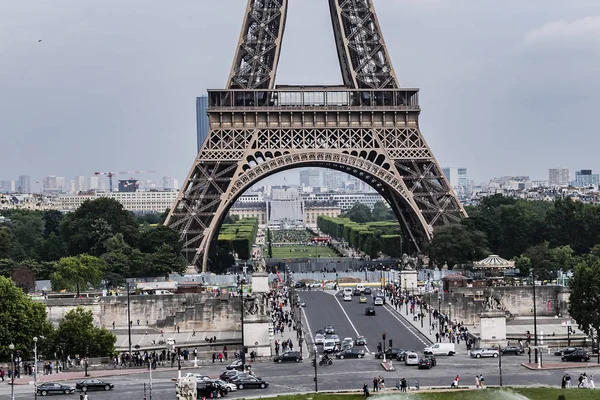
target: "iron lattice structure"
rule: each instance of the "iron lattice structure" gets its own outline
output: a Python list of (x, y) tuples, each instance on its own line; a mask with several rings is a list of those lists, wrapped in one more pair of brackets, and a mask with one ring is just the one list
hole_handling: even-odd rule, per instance
[(287, 0), (249, 0), (236, 55), (232, 66), (227, 90), (208, 90), (210, 133), (204, 143), (170, 212), (165, 224), (178, 231), (188, 261), (206, 272), (209, 262), (209, 249), (227, 212), (239, 196), (256, 182), (274, 173), (288, 169), (309, 166), (325, 167), (349, 173), (372, 185), (391, 206), (403, 227), (410, 251), (419, 251), (422, 245), (432, 237), (433, 228), (463, 218), (466, 214), (419, 129), (418, 119), (420, 112), (417, 89), (399, 88), (371, 0), (329, 0), (331, 14), (344, 86), (278, 87), (274, 85), (287, 11)]

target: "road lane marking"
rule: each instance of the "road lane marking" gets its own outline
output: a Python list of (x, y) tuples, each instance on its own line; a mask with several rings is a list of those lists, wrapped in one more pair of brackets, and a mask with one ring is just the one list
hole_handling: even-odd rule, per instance
[(391, 308), (388, 303), (384, 307), (390, 314), (393, 317), (421, 342), (426, 346), (430, 345), (422, 339), (419, 335), (419, 334), (415, 333), (416, 328), (412, 327), (412, 325), (407, 325), (401, 318), (396, 315), (395, 314), (395, 310)]
[(305, 340), (304, 342), (306, 346), (307, 352), (310, 356), (310, 350), (308, 346), (308, 342), (307, 338), (309, 338), (314, 347), (316, 344), (314, 343), (313, 332), (311, 328), (305, 311), (303, 307), (301, 307), (301, 312), (305, 322), (306, 322), (306, 326), (308, 330), (309, 335), (305, 335)]
[[(357, 337), (361, 335), (358, 332), (358, 331), (352, 322), (350, 318), (342, 306), (337, 297), (334, 296), (334, 298), (340, 307), (342, 311), (348, 320), (351, 326), (354, 330), (356, 334)], [(365, 348), (368, 354), (371, 354), (370, 350), (368, 349), (367, 345), (364, 345)]]

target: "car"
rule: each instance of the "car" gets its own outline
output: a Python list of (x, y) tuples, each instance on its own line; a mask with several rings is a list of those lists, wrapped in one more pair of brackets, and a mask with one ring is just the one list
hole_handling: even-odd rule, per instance
[(336, 358), (340, 359), (351, 358), (362, 358), (366, 355), (363, 349), (353, 347), (341, 351), (336, 354)]
[(367, 307), (365, 310), (365, 315), (371, 316), (372, 315), (376, 315), (375, 308), (373, 307)]
[(334, 352), (336, 348), (336, 342), (330, 339), (326, 339), (323, 344), (323, 352), (326, 353), (330, 353)]
[(352, 301), (352, 296), (348, 294), (345, 294), (343, 298), (344, 301)]
[(222, 380), (226, 382), (231, 382), (238, 377), (243, 377), (248, 375), (247, 373), (241, 372), (237, 370), (228, 370), (224, 372), (218, 377)]
[(365, 296), (361, 296), (359, 299), (359, 303), (367, 303), (367, 298)]
[(366, 288), (364, 289), (363, 294), (368, 295), (372, 294), (372, 289), (368, 287), (364, 287)]
[(568, 347), (557, 350), (554, 354), (556, 356), (562, 356), (567, 355), (579, 350), (584, 350), (580, 347)]
[(83, 380), (76, 383), (75, 388), (84, 392), (95, 390), (103, 390), (108, 391), (114, 388), (114, 384), (103, 381), (99, 379), (86, 379), (88, 380)]
[(325, 335), (321, 334), (316, 334), (314, 337), (314, 344), (317, 345), (322, 345), (325, 338)]
[(206, 381), (212, 382), (214, 384), (221, 386), (222, 386), (227, 389), (225, 390), (228, 392), (237, 390), (237, 386), (235, 384), (223, 381), (224, 380), (216, 379), (207, 379)]
[(374, 305), (376, 305), (383, 306), (385, 303), (384, 298), (381, 296), (376, 296), (374, 299)]
[(328, 335), (325, 337), (325, 341), (332, 340), (333, 340), (336, 345), (339, 345), (341, 341), (338, 335), (332, 334), (333, 335)]
[(325, 335), (326, 333), (325, 329), (320, 329), (315, 332), (316, 335), (320, 334)]
[(507, 346), (503, 348), (502, 349), (502, 355), (516, 355), (518, 356), (524, 354), (524, 349), (520, 346)]
[(268, 387), (269, 385), (270, 384), (261, 378), (250, 376), (249, 376), (236, 381), (236, 385), (239, 390), (241, 390), (247, 388), (259, 388), (264, 389)]
[(356, 346), (364, 346), (368, 344), (366, 337), (365, 337), (361, 335), (356, 337), (355, 341), (354, 341)]
[(274, 362), (282, 363), (283, 362), (295, 362), (297, 363), (303, 360), (302, 356), (300, 352), (294, 351), (288, 351), (274, 358)]
[(586, 362), (590, 360), (590, 356), (589, 353), (583, 350), (577, 350), (570, 353), (563, 356), (562, 356), (561, 360), (564, 362), (573, 361), (577, 361)]
[(406, 353), (411, 351), (413, 350), (407, 350), (399, 349), (399, 351), (396, 356), (396, 360), (399, 361), (405, 361), (406, 357)]
[(234, 361), (228, 365), (226, 367), (227, 370), (243, 370), (242, 361), (243, 360), (239, 359)]
[(46, 382), (37, 386), (37, 393), (44, 396), (51, 394), (70, 394), (75, 393), (75, 387), (54, 382)]
[(473, 358), (493, 357), (495, 358), (499, 356), (499, 350), (495, 348), (481, 348), (477, 349), (471, 350), (470, 356)]
[(329, 324), (325, 326), (324, 329), (325, 334), (335, 334), (335, 329), (331, 324), (330, 326)]
[(363, 293), (357, 288), (355, 288), (353, 292), (353, 295), (355, 296), (359, 296)]
[(192, 377), (196, 379), (198, 381), (210, 380), (210, 377), (206, 375), (204, 375), (197, 373), (186, 373), (184, 377), (186, 378), (190, 378)]
[(456, 354), (455, 343), (444, 342), (446, 343), (434, 343), (424, 348), (423, 351), (425, 355), (445, 355), (452, 356)]
[(219, 380), (204, 380), (196, 383), (197, 393), (198, 397), (203, 398), (222, 397), (227, 395), (231, 389), (228, 385), (232, 385), (236, 388), (233, 390), (237, 390), (236, 386), (232, 384), (228, 384), (223, 381)]
[(432, 365), (431, 360), (430, 360), (427, 358), (420, 358), (418, 361), (418, 369), (431, 369), (432, 367)]
[(354, 342), (352, 338), (348, 337), (347, 337), (342, 340), (341, 345), (342, 348), (349, 348), (354, 347)]
[(419, 355), (416, 352), (408, 351), (405, 354), (405, 365), (419, 365), (419, 361), (420, 361)]
[[(393, 348), (386, 348), (385, 353), (386, 359), (396, 359), (399, 353), (404, 351), (403, 349), (397, 348), (391, 347)], [(383, 357), (383, 352), (378, 352), (373, 356), (378, 359), (382, 359)]]
[(299, 301), (300, 308), (301, 307), (306, 307), (306, 302), (304, 301)]
[(422, 358), (426, 358), (429, 359), (432, 367), (436, 366), (437, 365), (437, 361), (434, 355), (426, 355)]

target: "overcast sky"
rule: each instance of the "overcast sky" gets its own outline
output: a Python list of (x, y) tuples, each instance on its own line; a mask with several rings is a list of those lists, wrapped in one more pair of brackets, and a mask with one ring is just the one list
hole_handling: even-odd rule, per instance
[[(149, 169), (184, 180), (196, 153), (195, 98), (207, 90), (225, 87), (247, 0), (0, 0), (0, 179), (16, 179), (19, 174), (31, 174), (33, 182), (46, 175), (72, 176), (127, 169)], [(421, 88), (421, 129), (442, 166), (468, 167), (469, 178), (479, 181), (502, 175), (529, 175), (534, 179), (547, 179), (547, 168), (562, 166), (573, 170), (592, 168), (600, 172), (598, 118), (600, 111), (600, 0), (375, 0), (380, 22), (401, 86)], [(277, 83), (281, 84), (337, 84), (341, 81), (326, 0), (291, 0)]]

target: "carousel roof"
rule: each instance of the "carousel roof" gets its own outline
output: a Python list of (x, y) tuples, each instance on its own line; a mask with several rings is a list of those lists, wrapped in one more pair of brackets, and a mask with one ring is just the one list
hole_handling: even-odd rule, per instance
[(497, 255), (490, 255), (485, 259), (474, 263), (474, 267), (485, 268), (514, 268), (514, 261), (511, 261), (504, 259)]

